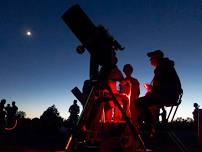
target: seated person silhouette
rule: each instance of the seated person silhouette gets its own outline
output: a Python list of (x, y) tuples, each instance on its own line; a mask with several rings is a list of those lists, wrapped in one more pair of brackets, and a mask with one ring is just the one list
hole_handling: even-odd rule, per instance
[(155, 68), (154, 71), (154, 76), (152, 81), (150, 85), (146, 85), (148, 91), (145, 96), (138, 98), (136, 102), (136, 105), (138, 109), (140, 119), (144, 119), (144, 121), (149, 125), (153, 125), (148, 128), (151, 128), (151, 132), (155, 129), (151, 127), (154, 125), (157, 118), (156, 114), (160, 114), (158, 109), (155, 113), (151, 113), (149, 109), (151, 107), (163, 106), (168, 105), (174, 105), (177, 103), (179, 96), (182, 92), (180, 80), (178, 76), (174, 67), (174, 61), (173, 61), (168, 58), (164, 57), (164, 53), (160, 50), (158, 50), (151, 52), (147, 53), (147, 55), (150, 59), (150, 61), (151, 65)]

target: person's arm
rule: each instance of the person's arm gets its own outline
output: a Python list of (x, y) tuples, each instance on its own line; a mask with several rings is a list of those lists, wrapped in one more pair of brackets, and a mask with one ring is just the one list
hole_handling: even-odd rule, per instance
[(140, 93), (140, 85), (137, 79), (137, 97), (139, 97)]
[(144, 87), (147, 91), (147, 92), (151, 92), (153, 89), (152, 85), (146, 83), (145, 82)]
[(77, 115), (78, 114), (80, 113), (80, 109), (78, 105)]
[(71, 107), (73, 106), (70, 106), (69, 111), (71, 114)]

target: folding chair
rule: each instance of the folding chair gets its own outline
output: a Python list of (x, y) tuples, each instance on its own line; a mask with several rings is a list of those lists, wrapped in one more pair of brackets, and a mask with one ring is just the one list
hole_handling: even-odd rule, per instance
[(166, 102), (161, 102), (163, 103), (158, 105), (152, 106), (150, 106), (150, 112), (152, 112), (153, 116), (157, 122), (155, 123), (159, 122), (159, 116), (162, 115), (158, 112), (160, 112), (160, 108), (161, 109), (164, 107), (170, 108), (170, 109), (169, 113), (165, 119), (166, 119), (165, 122), (168, 122), (171, 117), (171, 121), (169, 122), (172, 122), (174, 118), (180, 104), (181, 104), (182, 100), (183, 91), (180, 92), (182, 93), (180, 93), (178, 98), (177, 101), (172, 101), (174, 100), (164, 103)]
[[(182, 91), (179, 95), (179, 97), (176, 104), (168, 104), (164, 106), (169, 107), (171, 107), (168, 115), (166, 119), (168, 123), (170, 117), (173, 117), (171, 118), (171, 122), (172, 122), (174, 118), (180, 104), (181, 104), (182, 98), (181, 100), (183, 93)], [(175, 106), (175, 109), (173, 115), (171, 116), (172, 111)]]
[[(183, 90), (182, 90), (176, 103), (174, 104), (167, 104), (163, 106), (167, 107), (171, 107), (168, 115), (166, 119), (166, 121), (167, 123), (170, 117), (171, 117), (171, 121), (169, 122), (172, 122), (178, 109), (178, 108), (182, 101)], [(168, 132), (169, 137), (173, 140), (178, 147), (181, 152), (187, 152), (189, 151), (186, 147), (176, 135), (172, 129), (171, 130), (167, 124), (166, 126), (165, 126)], [(175, 109), (173, 115), (171, 116), (172, 111), (173, 111), (173, 110), (175, 106)]]

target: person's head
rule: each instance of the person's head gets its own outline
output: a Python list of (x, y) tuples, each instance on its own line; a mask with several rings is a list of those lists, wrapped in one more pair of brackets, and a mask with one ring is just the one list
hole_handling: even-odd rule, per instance
[(192, 105), (196, 108), (198, 108), (200, 106), (196, 103), (195, 103)]
[(156, 67), (158, 65), (160, 58), (161, 60), (164, 56), (163, 52), (160, 50), (154, 50), (156, 51), (149, 52), (148, 51), (147, 56), (150, 57), (150, 62), (152, 66)]
[(2, 99), (1, 101), (1, 105), (2, 103), (3, 105), (6, 103), (6, 99)]
[(125, 64), (123, 68), (123, 72), (124, 72), (126, 76), (131, 76), (131, 75), (133, 71), (133, 67), (129, 64)]
[(77, 104), (77, 100), (74, 100), (73, 103), (76, 104)]
[(10, 107), (10, 104), (7, 104), (7, 107)]
[(14, 106), (15, 105), (15, 101), (12, 101), (12, 105)]

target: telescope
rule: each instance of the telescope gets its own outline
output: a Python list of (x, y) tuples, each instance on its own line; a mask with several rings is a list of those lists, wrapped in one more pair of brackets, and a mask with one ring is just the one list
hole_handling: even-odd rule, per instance
[[(115, 51), (121, 50), (125, 50), (124, 49), (118, 41), (113, 38), (105, 28), (104, 26), (100, 25), (96, 26), (85, 13), (80, 7), (78, 4), (76, 4), (69, 8), (62, 16), (63, 20), (73, 33), (79, 40), (82, 43), (76, 49), (79, 54), (81, 54), (86, 50), (89, 52), (90, 56), (90, 79), (95, 79), (99, 77), (99, 75), (103, 75), (101, 77), (105, 79), (108, 75), (113, 65), (112, 60), (115, 55), (116, 55)], [(99, 69), (100, 65), (102, 69), (102, 74)]]
[(124, 120), (125, 120), (135, 139), (137, 138), (144, 149), (146, 151), (144, 143), (140, 135), (136, 130), (125, 112), (114, 94), (111, 88), (107, 83), (108, 78), (110, 73), (116, 64), (116, 51), (120, 50), (124, 50), (120, 43), (111, 36), (104, 26), (100, 25), (96, 26), (85, 13), (77, 3), (67, 10), (62, 16), (63, 20), (73, 33), (77, 37), (81, 43), (77, 48), (77, 53), (82, 54), (86, 49), (90, 55), (90, 83), (91, 81), (90, 88), (88, 94), (84, 100), (83, 95), (80, 90), (76, 87), (72, 89), (72, 93), (81, 101), (82, 105), (84, 105), (82, 113), (76, 125), (70, 134), (65, 149), (69, 152), (73, 151), (77, 151), (76, 142), (75, 137), (78, 131), (79, 127), (82, 127), (83, 123), (85, 124), (87, 119), (90, 123), (94, 123), (93, 119), (98, 119), (94, 117), (95, 113), (100, 107), (94, 103), (100, 103), (100, 101), (105, 99), (101, 96), (95, 101), (93, 97), (97, 91), (106, 89), (110, 96), (110, 100), (112, 100), (118, 108), (122, 114)]

